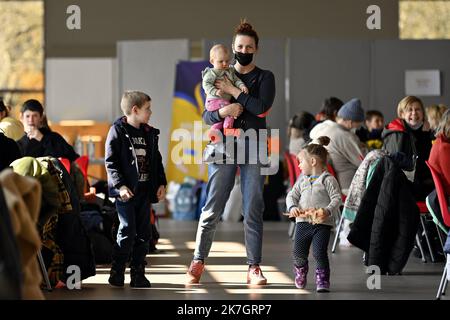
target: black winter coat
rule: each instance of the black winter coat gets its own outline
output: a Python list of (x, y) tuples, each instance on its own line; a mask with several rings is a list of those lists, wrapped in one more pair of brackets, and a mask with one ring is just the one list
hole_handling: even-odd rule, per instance
[(381, 159), (375, 170), (371, 181), (363, 197), (354, 222), (348, 237), (349, 242), (366, 252), (369, 265), (378, 265), (382, 273), (396, 274), (401, 272), (404, 267), (413, 248), (415, 238), (418, 228), (420, 214), (413, 195), (412, 185), (403, 172), (390, 157), (386, 156)]
[[(138, 176), (137, 157), (125, 125), (127, 118), (123, 116), (115, 121), (109, 131), (105, 145), (105, 164), (108, 178), (109, 196), (114, 197), (119, 196), (119, 190), (121, 186), (125, 185), (134, 193), (136, 193), (138, 184)], [(157, 203), (158, 201), (156, 194), (160, 185), (166, 186), (167, 182), (162, 162), (162, 158), (158, 148), (158, 136), (160, 132), (158, 129), (143, 124), (140, 126), (144, 128), (146, 144), (151, 149), (147, 151), (150, 156), (150, 198), (152, 203)]]
[(1, 171), (6, 168), (14, 161), (22, 157), (19, 147), (15, 141), (14, 140), (7, 137), (1, 132), (0, 133), (0, 151), (1, 149), (0, 158), (0, 171)]
[(17, 142), (22, 152), (23, 156), (28, 156), (36, 158), (50, 156), (56, 158), (62, 157), (68, 159), (72, 161), (76, 160), (79, 156), (74, 150), (66, 141), (61, 135), (46, 128), (40, 128), (40, 130), (43, 135), (41, 142), (35, 139), (29, 139), (26, 134), (19, 140)]
[(397, 118), (387, 125), (382, 134), (383, 142), (383, 149), (387, 151), (391, 154), (398, 152), (402, 152), (411, 160), (413, 155), (418, 156), (415, 171), (413, 188), (416, 201), (424, 201), (426, 196), (435, 188), (432, 180), (431, 173), (425, 163), (425, 162), (429, 157), (432, 144), (432, 135), (429, 131), (424, 131), (420, 128), (416, 130), (411, 129), (404, 120)]

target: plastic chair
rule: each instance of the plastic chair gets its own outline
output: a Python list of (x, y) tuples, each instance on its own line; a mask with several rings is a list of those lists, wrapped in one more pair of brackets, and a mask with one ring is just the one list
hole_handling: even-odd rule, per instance
[[(288, 169), (290, 186), (293, 187), (295, 183), (300, 175), (301, 171), (299, 167), (299, 162), (295, 154), (290, 153), (287, 151), (284, 152), (284, 157), (286, 161)], [(289, 226), (288, 233), (289, 238), (293, 239), (295, 227), (295, 222), (291, 222)]]
[(328, 161), (327, 165), (327, 169), (330, 174), (336, 178), (337, 176), (335, 171), (331, 164)]
[(87, 182), (88, 172), (89, 157), (85, 155), (84, 155), (82, 156), (81, 156), (75, 160), (75, 163), (77, 163), (79, 167), (82, 172), (84, 177), (86, 180)]
[[(430, 257), (432, 262), (434, 263), (436, 261), (435, 258), (428, 233), (426, 229), (425, 223), (426, 219), (426, 215), (430, 214), (430, 213), (425, 202), (423, 201), (419, 201), (415, 203), (419, 209), (420, 215), (420, 222), (424, 231), (424, 233), (428, 249), (430, 253)], [(416, 237), (416, 241), (418, 246), (420, 251), (421, 249), (422, 259), (425, 263), (427, 261), (426, 260), (424, 256), (420, 245), (420, 241), (419, 237)]]
[(299, 163), (297, 158), (296, 155), (292, 154), (285, 150), (284, 157), (286, 160), (288, 169), (289, 177), (291, 187), (293, 187), (297, 179), (300, 175), (300, 168), (298, 167)]
[[(441, 181), (439, 175), (431, 166), (428, 161), (425, 161), (431, 172), (434, 184), (435, 184), (436, 191), (441, 212), (444, 223), (447, 227), (450, 227), (450, 213), (448, 209), (448, 205), (442, 182)], [(441, 297), (441, 295), (445, 295), (445, 293), (448, 281), (447, 278), (447, 269), (445, 265), (438, 289), (436, 297), (439, 300)], [(432, 211), (430, 207), (430, 212)]]
[(69, 159), (60, 157), (60, 158), (57, 159), (62, 163), (62, 164), (69, 174), (70, 174), (71, 170), (71, 165)]

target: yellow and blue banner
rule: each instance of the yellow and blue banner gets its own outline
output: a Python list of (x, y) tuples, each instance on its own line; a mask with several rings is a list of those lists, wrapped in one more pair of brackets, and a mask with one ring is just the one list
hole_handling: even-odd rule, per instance
[(207, 169), (207, 165), (201, 162), (203, 150), (207, 142), (203, 138), (209, 127), (203, 124), (202, 115), (204, 108), (205, 94), (202, 88), (202, 82), (201, 71), (210, 65), (208, 61), (198, 61), (194, 62), (186, 61), (180, 61), (176, 67), (175, 91), (172, 106), (172, 123), (170, 132), (169, 155), (167, 165), (167, 177), (169, 181), (182, 182), (186, 176), (205, 181), (207, 181), (208, 176)]

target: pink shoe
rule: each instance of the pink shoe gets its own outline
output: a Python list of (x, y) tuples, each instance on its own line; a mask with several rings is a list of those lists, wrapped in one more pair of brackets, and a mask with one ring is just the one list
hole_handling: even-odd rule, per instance
[(191, 263), (189, 268), (187, 272), (187, 283), (190, 284), (195, 284), (199, 283), (202, 274), (204, 270), (204, 264), (202, 261), (198, 260), (193, 260)]
[(263, 275), (261, 270), (259, 266), (250, 266), (247, 275), (247, 284), (258, 285), (263, 285), (267, 284), (267, 280)]

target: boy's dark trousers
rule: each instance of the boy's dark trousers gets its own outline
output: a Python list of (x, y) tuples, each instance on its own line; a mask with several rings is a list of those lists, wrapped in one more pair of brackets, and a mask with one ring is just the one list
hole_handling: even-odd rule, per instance
[(149, 190), (138, 190), (132, 198), (124, 203), (121, 199), (116, 200), (116, 207), (120, 223), (118, 231), (116, 243), (114, 245), (112, 258), (113, 262), (113, 266), (119, 269), (125, 268), (131, 253), (131, 259), (130, 266), (136, 267), (145, 264), (145, 259), (149, 246), (149, 239), (151, 238), (150, 217), (150, 209), (151, 205), (150, 201)]

